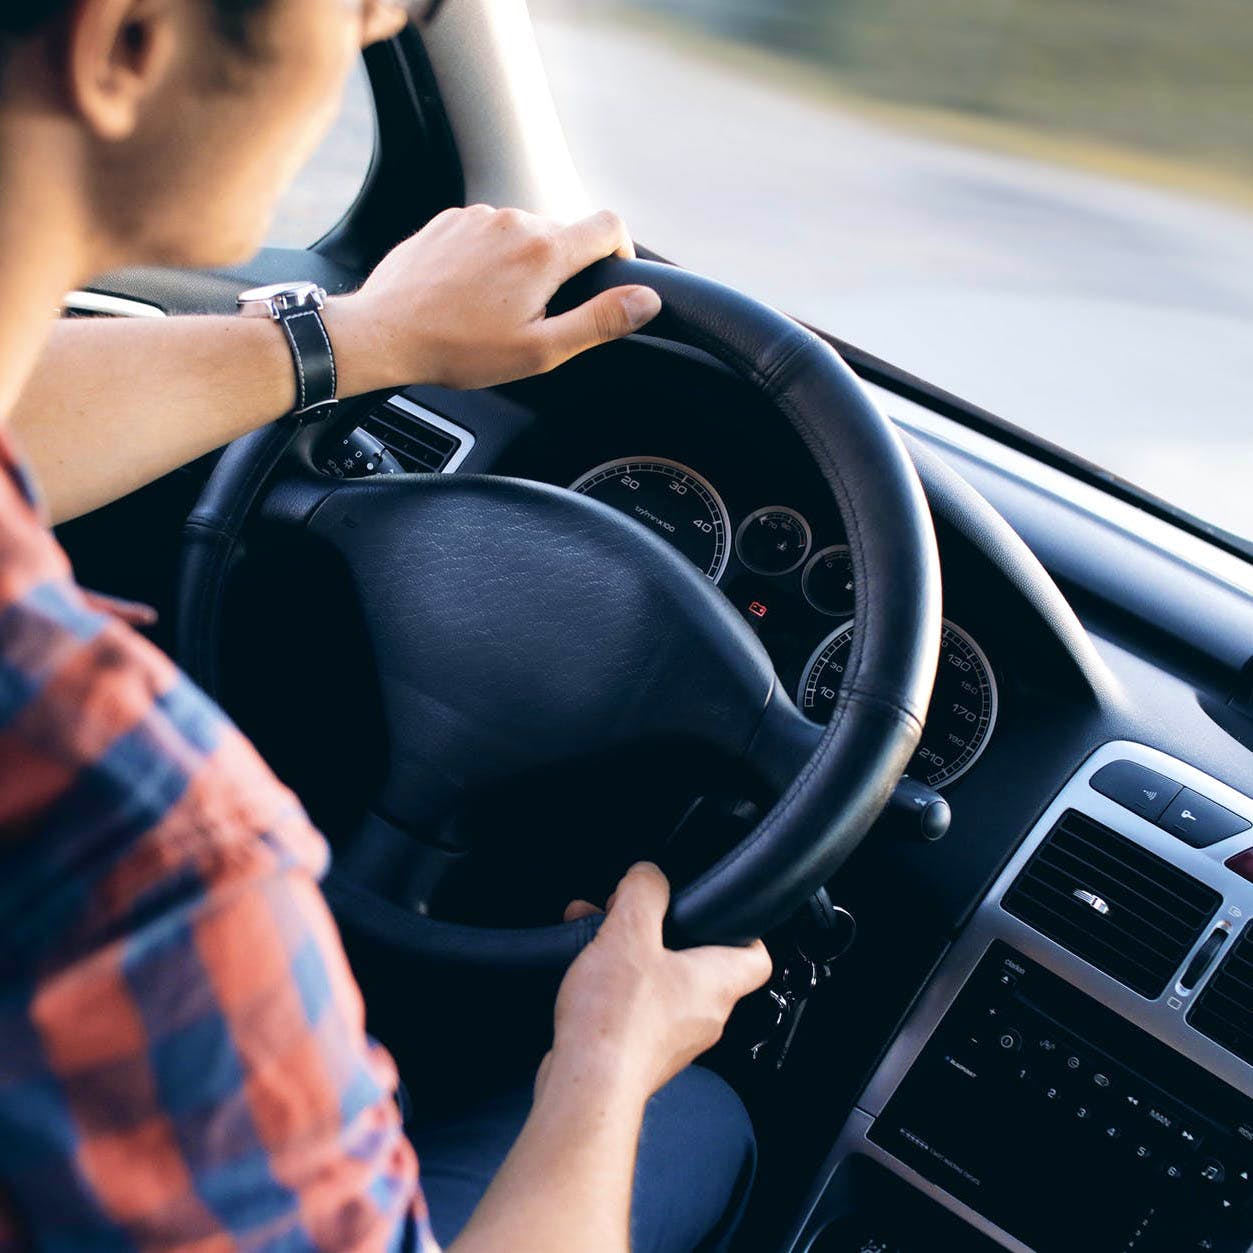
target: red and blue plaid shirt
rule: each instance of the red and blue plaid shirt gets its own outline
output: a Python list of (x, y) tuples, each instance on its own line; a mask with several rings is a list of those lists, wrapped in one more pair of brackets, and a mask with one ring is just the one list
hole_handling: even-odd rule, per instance
[(399, 1124), (393, 1062), (365, 1033), (362, 1002), (317, 882), (328, 861), (325, 843), (240, 733), (164, 656), (118, 618), (100, 611), (75, 585), (67, 559), (40, 518), (29, 482), (0, 434), (0, 1246), (59, 1250), (434, 1249), (418, 1184), (416, 1160)]

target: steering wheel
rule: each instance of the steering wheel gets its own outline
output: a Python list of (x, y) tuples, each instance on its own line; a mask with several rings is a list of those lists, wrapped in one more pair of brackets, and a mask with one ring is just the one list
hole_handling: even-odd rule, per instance
[[(794, 427), (817, 465), (845, 522), (854, 572), (856, 633), (833, 717), (825, 729), (808, 722), (781, 687), (764, 647), (720, 592), (670, 545), (601, 502), (549, 485), (492, 476), (434, 475), (335, 480), (284, 458), (295, 425), (286, 421), (244, 437), (226, 449), (186, 525), (178, 588), (177, 653), (186, 670), (212, 692), (217, 686), (221, 605), (230, 559), (250, 509), (263, 498), (267, 522), (313, 533), (338, 551), (349, 572), (378, 673), (388, 745), (385, 778), (361, 838), (418, 839), (460, 802), (517, 774), (664, 737), (698, 743), (744, 763), (776, 791), (779, 800), (744, 840), (673, 897), (668, 935), (675, 944), (744, 943), (783, 923), (846, 859), (879, 815), (918, 744), (938, 662), (941, 576), (930, 514), (916, 472), (897, 434), (835, 351), (803, 326), (731, 289), (675, 267), (614, 258), (597, 264), (567, 285), (550, 308), (567, 308), (619, 284), (649, 284), (665, 306), (647, 333), (698, 348), (723, 361)], [(439, 921), (392, 902), (352, 870), (352, 857), (325, 885), (333, 909), (357, 928), (418, 955), (505, 967), (556, 968), (569, 962), (595, 931), (591, 920), (532, 929), (477, 927)]]

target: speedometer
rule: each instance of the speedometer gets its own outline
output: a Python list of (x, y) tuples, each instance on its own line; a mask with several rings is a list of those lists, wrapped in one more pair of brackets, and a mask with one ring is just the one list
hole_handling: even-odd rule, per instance
[(716, 583), (728, 562), (730, 522), (726, 506), (711, 484), (697, 472), (675, 461), (654, 457), (612, 461), (593, 468), (571, 485), (571, 490), (594, 497), (633, 518), (671, 543)]
[[(940, 659), (935, 686), (919, 748), (910, 763), (906, 773), (932, 787), (944, 786), (969, 770), (986, 746), (996, 721), (998, 702), (996, 681), (986, 655), (966, 632), (946, 620), (942, 627)], [(830, 721), (847, 663), (854, 625), (850, 622), (836, 629), (820, 643), (804, 669), (797, 698), (801, 709), (809, 718), (822, 723)]]

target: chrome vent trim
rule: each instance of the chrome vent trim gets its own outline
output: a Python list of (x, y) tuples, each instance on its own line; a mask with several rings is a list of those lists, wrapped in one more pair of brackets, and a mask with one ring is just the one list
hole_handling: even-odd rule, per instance
[(167, 313), (159, 307), (144, 301), (85, 290), (75, 290), (66, 294), (62, 304), (62, 315), (69, 318), (95, 317), (123, 318), (165, 318)]
[(370, 411), (358, 425), (381, 442), (396, 458), (407, 473), (452, 473), (463, 463), (475, 444), (475, 436), (464, 428), (401, 395), (393, 395)]

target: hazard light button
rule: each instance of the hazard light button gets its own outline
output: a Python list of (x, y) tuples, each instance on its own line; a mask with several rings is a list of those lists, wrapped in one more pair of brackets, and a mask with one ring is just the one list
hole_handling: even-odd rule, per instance
[(1181, 790), (1181, 784), (1130, 760), (1117, 760), (1104, 766), (1093, 775), (1090, 782), (1092, 788), (1126, 808), (1152, 822), (1156, 822)]
[(1228, 859), (1225, 864), (1228, 868), (1253, 883), (1253, 847)]

